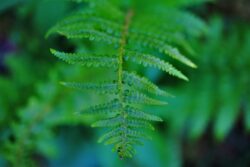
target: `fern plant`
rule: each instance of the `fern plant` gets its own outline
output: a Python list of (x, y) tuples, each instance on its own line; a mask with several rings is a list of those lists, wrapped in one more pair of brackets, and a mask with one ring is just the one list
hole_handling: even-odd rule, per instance
[[(181, 87), (178, 87), (175, 91), (179, 98), (174, 100), (168, 103), (178, 107), (174, 107), (168, 110), (170, 114), (167, 119), (170, 121), (169, 124), (178, 125), (178, 128), (174, 127), (174, 132), (180, 132), (184, 129), (187, 130), (186, 135), (191, 139), (197, 140), (203, 136), (207, 131), (208, 127), (212, 127), (211, 132), (216, 140), (222, 142), (230, 135), (238, 120), (242, 117), (242, 122), (244, 126), (246, 133), (250, 131), (250, 121), (249, 98), (250, 93), (249, 85), (250, 81), (249, 74), (250, 51), (249, 47), (250, 41), (250, 33), (248, 25), (238, 25), (237, 22), (225, 26), (222, 19), (216, 17), (211, 19), (210, 30), (207, 36), (207, 40), (203, 42), (199, 41), (194, 41), (194, 45), (199, 51), (201, 57), (197, 63), (200, 68), (192, 78), (192, 82)], [(192, 95), (192, 99), (188, 97)], [(179, 119), (173, 119), (177, 117)]]
[(88, 90), (107, 95), (111, 95), (112, 98), (105, 103), (92, 106), (81, 112), (81, 114), (96, 115), (100, 115), (102, 119), (92, 124), (93, 127), (106, 127), (111, 128), (98, 141), (114, 145), (114, 151), (116, 151), (121, 159), (133, 156), (135, 152), (134, 145), (142, 145), (141, 138), (150, 138), (143, 129), (154, 129), (150, 122), (155, 121), (163, 121), (160, 117), (148, 113), (140, 109), (140, 104), (147, 105), (166, 105), (166, 102), (158, 100), (152, 97), (159, 96), (168, 96), (168, 93), (147, 79), (134, 72), (131, 72), (126, 69), (126, 62), (132, 62), (147, 67), (155, 68), (165, 72), (173, 76), (185, 80), (189, 79), (169, 62), (164, 58), (160, 58), (166, 55), (190, 67), (195, 68), (195, 64), (180, 52), (194, 54), (185, 37), (191, 37), (205, 31), (205, 25), (198, 19), (194, 16), (186, 12), (181, 12), (177, 9), (167, 8), (167, 11), (157, 8), (156, 14), (152, 14), (153, 10), (141, 9), (137, 7), (139, 1), (128, 3), (114, 1), (98, 0), (76, 0), (79, 2), (84, 2), (84, 8), (61, 21), (48, 32), (47, 36), (57, 33), (69, 39), (88, 39), (94, 45), (94, 49), (90, 51), (71, 53), (51, 49), (51, 53), (60, 59), (70, 64), (80, 65), (91, 68), (105, 68), (112, 69), (115, 73), (108, 82), (92, 83), (64, 82), (62, 84), (68, 87), (83, 90)]

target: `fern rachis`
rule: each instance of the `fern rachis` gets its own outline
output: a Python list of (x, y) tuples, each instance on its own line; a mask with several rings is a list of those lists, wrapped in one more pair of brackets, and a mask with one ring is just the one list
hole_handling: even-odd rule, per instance
[[(169, 94), (160, 89), (154, 84), (147, 79), (124, 69), (124, 61), (130, 61), (148, 67), (156, 68), (181, 79), (188, 80), (186, 76), (169, 63), (162, 59), (158, 58), (148, 50), (156, 51), (160, 54), (167, 55), (191, 67), (196, 67), (189, 59), (182, 55), (175, 45), (181, 45), (189, 51), (186, 41), (181, 38), (177, 38), (176, 33), (160, 31), (160, 33), (154, 32), (155, 28), (149, 28), (149, 31), (144, 31), (150, 26), (143, 27), (139, 21), (142, 16), (138, 16), (134, 9), (131, 8), (126, 10), (125, 14), (116, 7), (107, 1), (97, 1), (90, 2), (90, 7), (81, 12), (74, 14), (61, 22), (49, 31), (48, 36), (52, 33), (58, 33), (68, 38), (86, 38), (90, 40), (114, 46), (111, 52), (109, 49), (103, 51), (103, 53), (67, 53), (61, 52), (51, 49), (52, 54), (61, 59), (71, 64), (79, 64), (86, 67), (95, 67), (110, 68), (115, 70), (117, 74), (114, 80), (103, 83), (70, 83), (64, 82), (63, 85), (73, 88), (95, 91), (99, 93), (110, 94), (115, 95), (115, 98), (106, 103), (92, 106), (80, 113), (83, 114), (100, 115), (104, 118), (92, 124), (93, 127), (107, 127), (112, 129), (102, 136), (98, 141), (107, 144), (113, 144), (116, 151), (121, 159), (127, 157), (132, 157), (135, 152), (133, 145), (141, 144), (140, 138), (150, 138), (144, 132), (143, 128), (153, 130), (153, 126), (148, 121), (163, 121), (158, 117), (147, 113), (138, 109), (138, 104), (149, 105), (164, 105), (167, 103), (149, 97), (150, 94), (165, 96)], [(112, 11), (116, 13), (116, 16), (105, 9), (108, 5)]]
[(127, 114), (125, 111), (124, 98), (123, 93), (124, 95), (123, 80), (123, 58), (125, 51), (124, 51), (127, 41), (128, 30), (133, 16), (133, 12), (134, 11), (130, 10), (127, 15), (125, 21), (121, 39), (120, 42), (120, 46), (118, 56), (118, 91), (119, 101), (122, 105), (121, 109), (120, 110), (120, 114), (122, 119), (120, 120), (121, 124), (120, 127), (124, 128), (123, 129), (121, 136), (121, 143), (122, 143), (117, 149), (117, 151), (120, 157), (123, 158), (123, 155), (126, 155), (126, 148), (128, 143), (127, 134), (128, 125), (127, 124)]

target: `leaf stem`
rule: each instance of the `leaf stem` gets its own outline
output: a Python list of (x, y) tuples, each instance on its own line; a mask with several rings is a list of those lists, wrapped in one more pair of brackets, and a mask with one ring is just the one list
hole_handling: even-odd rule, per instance
[(127, 123), (126, 117), (127, 115), (124, 109), (125, 107), (124, 101), (123, 78), (123, 62), (125, 51), (125, 47), (127, 43), (127, 38), (132, 18), (134, 14), (133, 10), (131, 8), (127, 13), (124, 24), (120, 41), (120, 46), (118, 54), (118, 90), (119, 100), (122, 105), (121, 113), (120, 114), (122, 118), (122, 122), (123, 121), (121, 126), (124, 130), (122, 134), (122, 149), (121, 147), (119, 151), (120, 151), (119, 155), (121, 159), (123, 158), (123, 154), (125, 150), (126, 141), (127, 135), (126, 137)]

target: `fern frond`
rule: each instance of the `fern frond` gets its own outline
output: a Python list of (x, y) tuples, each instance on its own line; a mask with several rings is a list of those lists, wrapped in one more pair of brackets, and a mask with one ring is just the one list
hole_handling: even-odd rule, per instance
[[(180, 79), (187, 80), (189, 79), (171, 64), (162, 59), (151, 54), (154, 53), (166, 55), (194, 69), (196, 65), (179, 51), (179, 47), (186, 52), (193, 54), (194, 52), (185, 38), (187, 34), (193, 36), (204, 30), (203, 24), (195, 17), (190, 14), (184, 14), (178, 10), (171, 9), (167, 11), (165, 16), (154, 17), (153, 13), (141, 13), (129, 6), (125, 6), (122, 2), (116, 1), (117, 5), (113, 5), (113, 1), (105, 0), (73, 0), (77, 2), (85, 2), (86, 6), (84, 10), (73, 14), (60, 22), (49, 31), (47, 35), (57, 33), (70, 39), (87, 39), (94, 42), (95, 46), (101, 43), (101, 54), (91, 51), (88, 53), (67, 53), (61, 52), (51, 49), (52, 54), (68, 63), (81, 65), (87, 67), (100, 67), (113, 69), (118, 74), (112, 83), (108, 82), (92, 83), (73, 83), (63, 82), (65, 86), (82, 90), (89, 90), (114, 96), (112, 101), (102, 104), (92, 106), (80, 112), (80, 114), (97, 115), (101, 116), (102, 119), (92, 124), (92, 127), (106, 127), (111, 129), (97, 141), (115, 145), (114, 149), (118, 154), (120, 158), (132, 157), (135, 154), (134, 145), (141, 145), (141, 138), (150, 138), (142, 131), (138, 131), (138, 129), (154, 129), (149, 121), (163, 121), (160, 117), (144, 112), (139, 109), (139, 104), (148, 105), (166, 105), (167, 103), (151, 97), (148, 95), (168, 96), (168, 94), (146, 78), (140, 76), (132, 72), (125, 71), (124, 62), (130, 60), (145, 67), (152, 67), (160, 70)], [(104, 45), (108, 45), (106, 49)]]
[(148, 114), (133, 107), (127, 106), (125, 109), (128, 114), (129, 117), (143, 120), (152, 121), (162, 122), (163, 120), (159, 117), (154, 115)]
[(147, 78), (141, 77), (134, 73), (129, 73), (131, 72), (124, 71), (123, 74), (123, 80), (125, 84), (126, 84), (135, 90), (144, 90), (148, 92), (156, 95), (165, 96), (171, 96), (168, 93), (162, 90), (157, 86), (148, 80)]
[(84, 2), (89, 3), (91, 8), (93, 8), (98, 12), (104, 15), (108, 16), (113, 19), (117, 19), (117, 18), (121, 19), (124, 15), (125, 14), (118, 9), (112, 4), (107, 0), (72, 0), (78, 2), (78, 3), (80, 2)]
[[(91, 125), (93, 127), (115, 127), (119, 126), (122, 122), (122, 119), (119, 115), (118, 117), (110, 118), (111, 119), (101, 120), (96, 122)], [(129, 127), (134, 128), (144, 128), (152, 130), (154, 130), (154, 128), (151, 124), (144, 120), (140, 119), (135, 119), (135, 118), (133, 119), (129, 119), (127, 123)]]
[[(107, 140), (106, 141), (104, 144), (107, 145), (119, 143), (120, 140), (121, 142), (122, 138), (119, 136), (115, 137), (113, 137)], [(138, 145), (142, 145), (140, 146), (144, 145), (140, 140), (134, 137), (135, 138), (131, 137), (131, 139), (129, 141), (130, 144)], [(117, 151), (115, 148), (114, 151)]]
[(133, 156), (136, 152), (132, 145), (130, 144), (132, 143), (126, 142), (123, 142), (116, 144), (114, 148), (115, 148), (115, 151), (116, 149), (118, 153), (120, 158), (123, 159), (123, 157), (128, 157), (132, 158)]
[(115, 127), (121, 124), (122, 120), (122, 118), (120, 117), (116, 117), (108, 119), (104, 120), (101, 120), (96, 122), (91, 125), (93, 127)]
[[(49, 31), (47, 35), (49, 35), (57, 32), (67, 37), (72, 38), (90, 38), (92, 37), (88, 37), (88, 32), (82, 30), (82, 27), (85, 27), (85, 30), (96, 32), (96, 38), (101, 38), (101, 36), (106, 37), (109, 35), (114, 35), (114, 36), (119, 38), (122, 27), (122, 26), (113, 21), (108, 20), (104, 18), (97, 16), (91, 16), (88, 12), (86, 15), (80, 14), (73, 17), (73, 16), (66, 20), (65, 20), (54, 27)], [(113, 38), (113, 42), (114, 44), (118, 41), (115, 42), (115, 38)], [(112, 37), (108, 37), (112, 39)]]
[(152, 130), (154, 130), (154, 126), (153, 128), (152, 124), (148, 123), (147, 121), (135, 119), (132, 119), (128, 121), (128, 125), (129, 127), (137, 129), (138, 128), (144, 128)]
[(160, 59), (149, 54), (140, 53), (135, 51), (128, 51), (126, 52), (125, 53), (125, 58), (130, 59), (136, 63), (140, 64), (146, 67), (148, 66), (150, 67), (154, 67), (159, 69), (163, 71), (168, 73), (169, 74), (177, 77), (184, 80), (188, 80), (188, 78), (178, 70), (169, 63), (166, 62)]
[(117, 63), (117, 59), (113, 56), (105, 56), (95, 55), (87, 53), (66, 53), (57, 51), (53, 49), (51, 49), (51, 53), (60, 59), (70, 64), (77, 64), (88, 67), (117, 67), (118, 61)]
[(131, 44), (135, 43), (141, 45), (141, 46), (145, 46), (159, 51), (159, 52), (169, 56), (179, 61), (184, 64), (193, 68), (194, 68), (198, 67), (191, 61), (186, 57), (181, 54), (178, 49), (171, 46), (165, 43), (160, 40), (156, 39), (145, 38), (141, 37), (136, 37), (138, 38), (130, 38), (131, 40)]
[(67, 30), (68, 29), (63, 29), (56, 31), (60, 34), (70, 39), (71, 38), (80, 38), (78, 39), (84, 38), (88, 39), (92, 41), (100, 41), (104, 42), (108, 44), (118, 45), (119, 43), (119, 38), (113, 36), (105, 32), (101, 32), (103, 31), (92, 29), (94, 28), (79, 29), (76, 27), (72, 27), (74, 28)]
[(61, 82), (61, 84), (67, 87), (77, 89), (84, 91), (88, 90), (91, 91), (95, 91), (100, 93), (109, 94), (113, 94), (117, 93), (117, 84), (115, 83), (83, 83), (67, 82)]
[(119, 111), (121, 107), (121, 105), (117, 99), (115, 99), (110, 102), (103, 104), (93, 106), (86, 109), (81, 112), (78, 113), (81, 114), (87, 114), (94, 115), (92, 114), (96, 115), (111, 116), (115, 115), (120, 112)]
[(203, 33), (207, 33), (207, 27), (204, 22), (199, 19), (198, 17), (187, 11), (181, 11), (175, 8), (170, 7), (168, 8), (158, 8), (155, 12), (155, 14), (150, 13), (145, 15), (145, 14), (138, 15), (134, 22), (135, 22), (136, 25), (146, 27), (152, 27), (152, 26), (160, 29), (165, 30), (169, 32), (186, 32), (184, 33), (193, 37), (196, 37)]
[(102, 136), (99, 138), (98, 143), (101, 143), (106, 141), (114, 137), (116, 137), (121, 136), (122, 132), (126, 130), (127, 129), (119, 127), (114, 129), (113, 129), (110, 131), (106, 133)]
[(89, 9), (85, 11), (78, 12), (68, 17), (50, 29), (46, 35), (47, 38), (50, 34), (58, 33), (68, 38), (86, 38), (92, 40), (105, 42), (109, 44), (119, 44), (119, 38), (116, 38), (117, 37), (111, 35), (112, 33), (110, 32), (116, 32), (112, 35), (117, 34), (118, 37), (121, 31), (121, 27), (123, 27), (117, 23), (117, 20), (113, 21), (109, 19), (104, 17), (102, 14), (98, 16), (98, 12), (97, 14), (94, 9)]
[(127, 129), (127, 133), (126, 131), (127, 135), (128, 135), (134, 138), (140, 138), (149, 139), (153, 139), (151, 137), (144, 133), (143, 132), (131, 129)]
[[(174, 9), (170, 9), (170, 7), (167, 13), (166, 11), (163, 19), (170, 19), (174, 22), (172, 23), (175, 24), (182, 26), (182, 29), (188, 33), (189, 34), (193, 36), (197, 36), (201, 33), (203, 33), (207, 31), (207, 27), (205, 26), (204, 22), (203, 22), (196, 16), (189, 12), (185, 11), (181, 11)], [(193, 26), (190, 26), (191, 25)]]
[(130, 104), (137, 104), (154, 105), (166, 105), (167, 103), (163, 101), (156, 100), (145, 95), (145, 94), (137, 92), (138, 91), (131, 91), (133, 92), (126, 91), (128, 92), (124, 92), (123, 99), (124, 97), (124, 102)]
[[(99, 143), (106, 142), (110, 141), (110, 139), (116, 138), (120, 136), (121, 136), (121, 134), (132, 137), (134, 139), (134, 138), (139, 139), (137, 138), (151, 139), (151, 137), (150, 137), (144, 133), (139, 131), (134, 130), (123, 127), (117, 127), (119, 128), (115, 128), (106, 133), (102, 136), (100, 137), (98, 141)], [(130, 139), (128, 137), (124, 142), (128, 143), (126, 144), (130, 143)], [(124, 140), (124, 138), (119, 138), (121, 139), (120, 141)], [(131, 142), (132, 144), (133, 140), (131, 140)]]
[(60, 29), (61, 29), (65, 26), (68, 27), (66, 26), (71, 26), (73, 24), (80, 23), (84, 21), (89, 17), (91, 17), (95, 16), (95, 12), (91, 9), (88, 9), (83, 11), (77, 12), (67, 17), (63, 20), (58, 23), (49, 30), (46, 34), (46, 38), (55, 33), (58, 33)]
[(193, 55), (194, 55), (194, 51), (185, 39), (180, 33), (174, 32), (170, 33), (165, 31), (162, 31), (158, 29), (151, 28), (143, 29), (131, 28), (130, 36), (131, 36), (136, 39), (139, 38), (147, 40), (145, 41), (149, 41), (152, 39), (156, 39), (164, 43), (173, 44), (181, 47), (190, 54)]

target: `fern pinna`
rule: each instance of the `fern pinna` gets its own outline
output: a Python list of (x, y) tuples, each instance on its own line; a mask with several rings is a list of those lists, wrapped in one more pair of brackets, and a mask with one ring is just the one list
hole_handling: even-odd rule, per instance
[(146, 10), (142, 10), (137, 7), (136, 3), (123, 5), (122, 1), (114, 3), (106, 0), (78, 0), (78, 2), (84, 2), (84, 8), (63, 20), (51, 29), (47, 34), (58, 33), (69, 39), (88, 39), (93, 43), (101, 45), (105, 44), (105, 47), (101, 47), (89, 52), (71, 53), (67, 53), (51, 49), (52, 54), (61, 59), (71, 64), (79, 64), (86, 67), (93, 67), (112, 68), (116, 73), (115, 78), (109, 82), (101, 83), (62, 83), (68, 87), (84, 90), (89, 90), (108, 95), (112, 94), (114, 98), (106, 103), (92, 106), (80, 113), (84, 114), (99, 115), (104, 119), (94, 123), (92, 127), (107, 127), (111, 129), (98, 140), (101, 142), (114, 145), (114, 149), (118, 154), (120, 158), (132, 157), (135, 152), (134, 145), (141, 145), (141, 138), (149, 138), (142, 129), (146, 128), (154, 130), (149, 121), (163, 121), (160, 117), (145, 112), (138, 108), (138, 104), (151, 105), (165, 105), (165, 102), (149, 97), (151, 95), (167, 96), (168, 94), (146, 78), (140, 76), (134, 72), (127, 71), (124, 64), (128, 61), (136, 63), (146, 67), (156, 68), (181, 79), (188, 80), (186, 76), (167, 61), (157, 57), (165, 55), (169, 56), (186, 65), (195, 68), (195, 64), (186, 57), (182, 55), (178, 48), (182, 49), (184, 52), (193, 54), (192, 50), (186, 41), (185, 36), (195, 36), (199, 32), (204, 31), (204, 25), (199, 19), (188, 13), (183, 13), (177, 10), (169, 8), (164, 14), (154, 17), (152, 13), (147, 14)]

